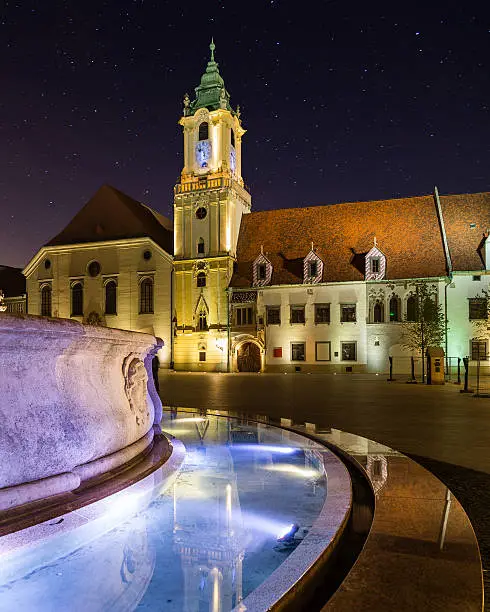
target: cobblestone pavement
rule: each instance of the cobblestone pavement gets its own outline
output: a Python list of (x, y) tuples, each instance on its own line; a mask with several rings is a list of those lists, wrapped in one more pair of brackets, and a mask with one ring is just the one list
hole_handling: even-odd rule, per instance
[[(484, 568), (486, 593), (490, 583), (486, 578), (490, 564), (490, 398), (477, 398), (459, 393), (459, 386), (452, 384), (441, 386), (412, 385), (401, 382), (387, 382), (385, 376), (316, 374), (233, 374), (171, 373), (163, 372), (160, 378), (161, 396), (166, 405), (229, 410), (250, 414), (266, 414), (270, 416), (292, 418), (295, 423), (307, 421), (326, 427), (332, 427), (359, 434), (392, 447), (408, 455), (429, 469), (447, 484), (460, 501), (471, 519), (480, 545)], [(488, 603), (484, 609), (490, 610)]]

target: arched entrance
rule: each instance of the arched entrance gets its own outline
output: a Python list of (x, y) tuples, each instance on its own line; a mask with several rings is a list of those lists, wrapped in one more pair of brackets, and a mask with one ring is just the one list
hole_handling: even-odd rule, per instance
[(261, 362), (260, 349), (258, 345), (252, 342), (245, 342), (239, 347), (237, 354), (237, 369), (241, 372), (259, 372), (261, 369)]

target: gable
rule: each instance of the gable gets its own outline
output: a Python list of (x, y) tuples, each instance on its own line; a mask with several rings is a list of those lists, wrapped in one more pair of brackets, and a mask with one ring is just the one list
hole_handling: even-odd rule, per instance
[(112, 240), (143, 237), (150, 237), (169, 254), (173, 254), (173, 235), (171, 221), (111, 186), (103, 185), (59, 234), (49, 241), (45, 246), (54, 246), (90, 242), (98, 242)]
[[(366, 254), (365, 263), (365, 280), (380, 280), (385, 277), (386, 269), (386, 259), (383, 253), (375, 246)], [(373, 265), (373, 261), (377, 262), (377, 270), (375, 270)]]

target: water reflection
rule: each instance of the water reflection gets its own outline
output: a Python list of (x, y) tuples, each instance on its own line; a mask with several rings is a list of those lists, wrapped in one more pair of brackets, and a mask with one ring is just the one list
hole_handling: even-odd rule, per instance
[(301, 526), (299, 536), (311, 527), (325, 500), (326, 482), (317, 445), (294, 434), (259, 424), (202, 414), (186, 419), (173, 413), (165, 416), (162, 427), (183, 440), (187, 450), (186, 460), (173, 486), (130, 520), (85, 544), (69, 554), (39, 568), (27, 567), (13, 581), (0, 586), (0, 610), (88, 612), (146, 610), (165, 610), (171, 612), (225, 612), (232, 609), (275, 570), (291, 551), (276, 547), (278, 535), (289, 525), (296, 523)]

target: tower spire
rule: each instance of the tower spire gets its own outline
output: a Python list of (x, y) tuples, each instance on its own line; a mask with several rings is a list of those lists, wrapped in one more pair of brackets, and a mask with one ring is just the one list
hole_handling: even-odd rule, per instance
[(207, 108), (211, 111), (219, 109), (224, 109), (233, 112), (230, 103), (230, 95), (225, 86), (223, 79), (220, 74), (218, 64), (215, 60), (215, 47), (216, 49), (213, 36), (209, 45), (210, 53), (210, 58), (208, 62), (204, 73), (201, 78), (199, 86), (195, 88), (196, 97), (186, 108), (184, 115), (190, 115), (200, 108)]

